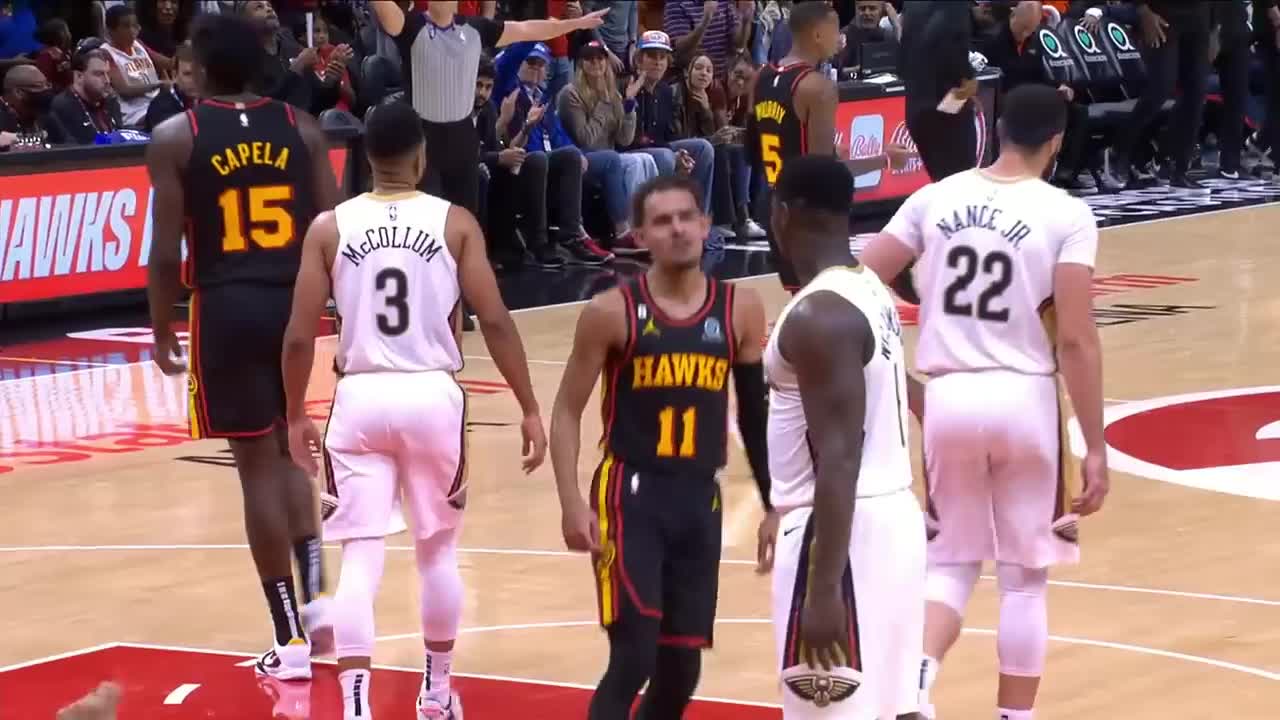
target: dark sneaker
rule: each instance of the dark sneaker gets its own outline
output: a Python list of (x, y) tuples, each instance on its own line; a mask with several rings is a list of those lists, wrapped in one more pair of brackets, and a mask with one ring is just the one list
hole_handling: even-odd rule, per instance
[(556, 248), (549, 245), (544, 245), (530, 250), (536, 266), (546, 269), (556, 269), (563, 268), (565, 264), (565, 258), (558, 252)]
[(636, 243), (633, 231), (616, 238), (613, 244), (612, 251), (620, 256), (637, 257), (643, 257), (648, 256), (649, 252), (646, 248), (639, 247)]
[(593, 238), (586, 236), (569, 241), (564, 244), (563, 248), (569, 258), (569, 263), (584, 265), (602, 265), (615, 259), (614, 254), (600, 247)]

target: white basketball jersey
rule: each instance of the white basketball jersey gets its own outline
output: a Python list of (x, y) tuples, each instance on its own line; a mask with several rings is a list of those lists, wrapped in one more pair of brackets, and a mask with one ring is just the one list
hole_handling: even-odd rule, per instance
[(908, 454), (906, 384), (901, 328), (895, 304), (890, 294), (874, 273), (857, 268), (830, 268), (819, 274), (788, 303), (774, 326), (765, 351), (764, 362), (770, 389), (768, 428), (769, 463), (771, 479), (771, 502), (782, 511), (812, 504), (816, 479), (812, 452), (795, 370), (779, 351), (778, 339), (791, 310), (802, 298), (819, 291), (831, 291), (850, 303), (849, 312), (859, 311), (866, 317), (876, 341), (870, 362), (861, 368), (851, 367), (847, 371), (864, 373), (866, 400), (864, 427), (848, 429), (852, 432), (864, 432), (861, 466), (856, 488), (859, 497), (883, 495), (911, 487), (912, 473)]
[(1052, 324), (1053, 272), (1058, 263), (1095, 264), (1098, 230), (1092, 211), (1083, 201), (1038, 179), (1002, 180), (980, 170), (970, 170), (929, 185), (909, 197), (884, 230), (911, 248), (919, 258), (914, 277), (920, 300), (920, 336), (916, 352), (916, 367), (925, 374), (1005, 368), (1029, 374), (1052, 374), (1057, 371)]
[(445, 231), (449, 202), (420, 192), (392, 197), (365, 194), (339, 204), (335, 211), (340, 240), (331, 273), (333, 294), (339, 318), (338, 369), (340, 373), (455, 371), (462, 369), (462, 359), (451, 320), (461, 298), (457, 265), (446, 244)]

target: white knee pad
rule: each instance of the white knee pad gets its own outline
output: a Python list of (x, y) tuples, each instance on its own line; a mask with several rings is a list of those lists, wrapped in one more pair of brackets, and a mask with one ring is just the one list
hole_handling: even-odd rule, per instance
[(1009, 564), (998, 564), (997, 577), (1000, 594), (1000, 606), (997, 642), (1000, 670), (1002, 674), (1038, 678), (1043, 673), (1047, 648), (1048, 629), (1047, 616), (1047, 593), (1048, 568), (1030, 568)]
[(963, 616), (965, 608), (981, 572), (981, 563), (940, 563), (930, 565), (927, 570), (926, 587), (926, 599), (930, 602), (936, 602), (945, 605), (955, 611), (957, 615)]
[(334, 599), (334, 629), (335, 649), (339, 658), (352, 657), (372, 657), (375, 639), (374, 602), (383, 573), (385, 553), (385, 540), (381, 538), (371, 539), (353, 539), (343, 543), (341, 572)]
[(438, 533), (429, 539), (416, 541), (415, 546), (417, 564), (421, 585), (421, 609), (424, 637), (429, 643), (455, 640), (460, 626), (464, 591), (457, 560), (457, 549), (459, 530), (455, 528)]

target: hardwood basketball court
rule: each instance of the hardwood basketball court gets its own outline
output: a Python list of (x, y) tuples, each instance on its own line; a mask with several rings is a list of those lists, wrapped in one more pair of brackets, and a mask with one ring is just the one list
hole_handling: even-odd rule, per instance
[[(1274, 718), (1280, 715), (1280, 539), (1280, 386), (1271, 387), (1280, 358), (1280, 205), (1273, 204), (1105, 230), (1100, 247), (1096, 301), (1103, 340), (1113, 491), (1105, 511), (1082, 524), (1083, 563), (1052, 574), (1050, 656), (1039, 704), (1039, 718)], [(128, 362), (150, 346), (145, 329), (68, 337), (64, 350), (0, 349), (7, 367), (45, 367), (44, 374), (0, 380), (0, 489), (9, 504), (0, 532), (1, 665), (22, 664), (0, 670), (0, 720), (42, 718), (105, 678), (125, 684), (124, 718), (255, 718), (284, 717), (341, 718), (341, 704), (331, 669), (310, 686), (259, 690), (244, 660), (264, 649), (270, 627), (243, 534), (238, 485), (223, 441), (190, 441), (184, 437), (186, 394), (183, 378), (164, 378), (151, 362)], [(455, 670), (477, 676), (460, 680), (470, 718), (578, 718), (605, 664), (606, 643), (595, 623), (592, 578), (587, 559), (563, 551), (550, 464), (527, 477), (519, 471), (518, 407), (488, 357), (478, 333), (464, 339), (471, 404), (469, 496), (462, 557), (466, 607)], [(701, 720), (780, 717), (766, 578), (755, 575), (752, 559), (759, 504), (741, 452), (735, 450), (725, 476), (725, 545), (715, 650), (706, 656), (699, 695), (728, 701), (699, 703), (688, 715)], [(376, 662), (390, 666), (374, 683), (378, 718), (411, 718), (422, 658), (411, 541), (394, 535), (378, 605)], [(943, 719), (989, 717), (994, 706), (996, 594), (989, 577), (976, 591), (965, 633), (943, 669), (936, 695)], [(544, 416), (548, 418), (580, 304), (522, 310), (518, 316)], [(324, 418), (332, 389), (331, 338), (322, 340), (311, 391), (315, 415)], [(774, 276), (742, 280), (763, 293), (772, 320), (786, 299)], [(584, 421), (583, 484), (596, 461), (597, 414), (589, 410)], [(338, 550), (328, 552), (331, 582), (337, 580)]]

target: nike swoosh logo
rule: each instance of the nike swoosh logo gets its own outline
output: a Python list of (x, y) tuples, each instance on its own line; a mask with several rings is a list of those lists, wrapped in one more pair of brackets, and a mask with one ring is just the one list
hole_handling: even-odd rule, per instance
[(783, 531), (783, 536), (787, 536), (794, 532), (794, 531), (798, 530), (803, 526), (797, 526)]

